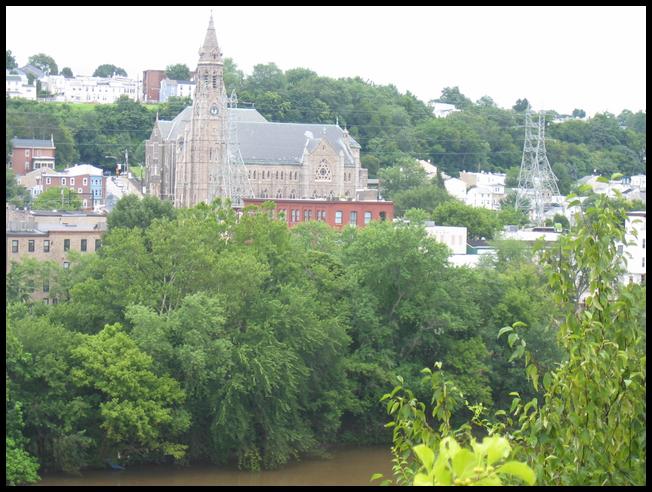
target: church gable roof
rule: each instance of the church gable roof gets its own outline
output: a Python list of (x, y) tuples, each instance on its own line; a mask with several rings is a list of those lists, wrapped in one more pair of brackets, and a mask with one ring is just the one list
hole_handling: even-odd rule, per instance
[[(256, 109), (240, 108), (234, 108), (228, 110), (235, 119), (237, 124), (237, 136), (243, 161), (248, 164), (275, 164), (298, 165), (303, 162), (304, 152), (314, 152), (322, 138), (338, 153), (343, 152), (345, 165), (355, 165), (355, 160), (349, 149), (354, 148), (361, 148), (359, 144), (342, 129), (338, 125), (326, 124), (276, 123), (267, 121)], [(188, 106), (171, 121), (159, 120), (158, 124), (164, 141), (176, 140), (184, 132), (192, 117), (192, 106)]]
[[(243, 161), (248, 164), (286, 164), (297, 165), (302, 163), (304, 151), (313, 152), (322, 138), (337, 152), (343, 151), (346, 165), (354, 165), (355, 161), (345, 142), (345, 133), (339, 126), (335, 125), (316, 124), (238, 122), (238, 140)], [(355, 148), (360, 146), (349, 136), (349, 146)]]

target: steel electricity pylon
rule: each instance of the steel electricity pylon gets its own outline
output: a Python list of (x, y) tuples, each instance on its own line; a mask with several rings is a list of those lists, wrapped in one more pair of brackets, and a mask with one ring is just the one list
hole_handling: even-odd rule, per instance
[(545, 119), (544, 112), (538, 112), (538, 123), (533, 122), (533, 111), (528, 107), (525, 113), (525, 137), (516, 198), (516, 209), (529, 209), (531, 218), (536, 225), (543, 225), (547, 208), (553, 201), (553, 197), (559, 196), (559, 190), (557, 184), (557, 179), (552, 170), (546, 154), (545, 141)]

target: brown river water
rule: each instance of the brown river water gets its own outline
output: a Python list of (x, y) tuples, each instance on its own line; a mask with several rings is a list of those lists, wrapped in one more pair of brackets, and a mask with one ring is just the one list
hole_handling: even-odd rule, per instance
[(391, 456), (389, 446), (342, 449), (331, 451), (331, 459), (307, 459), (300, 462), (291, 463), (278, 470), (255, 472), (238, 471), (210, 465), (195, 465), (187, 467), (164, 465), (156, 465), (131, 467), (124, 471), (97, 470), (83, 472), (81, 476), (73, 476), (60, 473), (44, 475), (38, 485), (67, 485), (74, 486), (111, 485), (115, 486), (126, 485), (283, 485), (291, 486), (310, 485), (379, 485), (379, 480), (370, 483), (370, 476), (375, 473), (383, 473), (386, 478), (391, 477)]

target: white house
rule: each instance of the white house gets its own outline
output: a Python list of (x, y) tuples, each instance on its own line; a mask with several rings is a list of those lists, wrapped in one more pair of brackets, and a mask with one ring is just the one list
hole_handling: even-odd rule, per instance
[(59, 75), (44, 77), (41, 81), (44, 90), (48, 91), (52, 96), (52, 101), (65, 102), (113, 103), (124, 94), (132, 100), (137, 100), (140, 94), (139, 81), (125, 77), (114, 76), (110, 78), (79, 76), (72, 78), (68, 78)]
[(646, 191), (646, 175), (634, 175), (629, 178), (629, 185), (633, 188), (637, 188), (641, 191)]
[(16, 69), (11, 70), (6, 70), (6, 97), (13, 98), (18, 97), (32, 100), (36, 100), (37, 96), (36, 91), (36, 84), (30, 85), (28, 83), (28, 79), (25, 73)]
[(428, 179), (431, 179), (437, 176), (438, 168), (430, 163), (430, 161), (420, 160), (417, 161), (417, 162), (425, 172)]
[(444, 181), (444, 185), (448, 193), (455, 198), (461, 201), (465, 201), (466, 195), (467, 184), (460, 179), (452, 177)]
[(450, 249), (453, 255), (465, 255), (467, 248), (467, 227), (437, 226), (432, 223), (427, 223), (425, 228), (428, 235), (443, 244), (447, 245)]
[(189, 97), (194, 100), (195, 87), (196, 85), (194, 81), (166, 79), (161, 80), (159, 102), (165, 102), (170, 97)]
[(432, 110), (435, 117), (446, 117), (451, 114), (460, 110), (456, 108), (453, 104), (435, 102), (431, 102)]

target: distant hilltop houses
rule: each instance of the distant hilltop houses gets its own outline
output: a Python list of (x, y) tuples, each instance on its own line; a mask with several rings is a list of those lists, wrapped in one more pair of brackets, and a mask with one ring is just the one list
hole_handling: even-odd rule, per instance
[[(167, 78), (165, 70), (144, 70), (142, 80), (119, 76), (108, 77), (48, 75), (33, 65), (27, 65), (21, 68), (6, 69), (6, 97), (55, 102), (107, 104), (115, 103), (118, 98), (125, 96), (132, 100), (148, 103), (166, 102), (170, 97), (187, 97), (194, 98), (196, 84), (194, 80), (174, 80)], [(40, 85), (41, 96), (37, 92), (37, 81)]]

